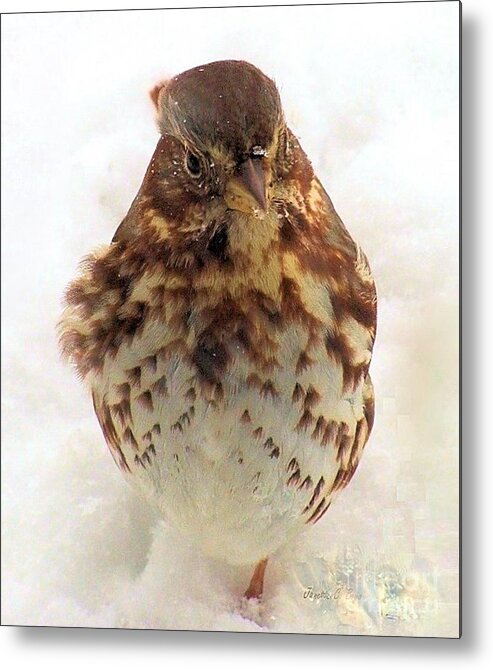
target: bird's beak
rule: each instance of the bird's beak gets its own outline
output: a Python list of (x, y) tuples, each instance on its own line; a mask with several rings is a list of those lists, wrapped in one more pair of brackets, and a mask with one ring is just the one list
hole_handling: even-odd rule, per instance
[(249, 158), (241, 164), (236, 174), (227, 181), (224, 197), (226, 203), (229, 208), (248, 214), (254, 214), (265, 213), (268, 205), (267, 186), (269, 179), (269, 171), (260, 158)]

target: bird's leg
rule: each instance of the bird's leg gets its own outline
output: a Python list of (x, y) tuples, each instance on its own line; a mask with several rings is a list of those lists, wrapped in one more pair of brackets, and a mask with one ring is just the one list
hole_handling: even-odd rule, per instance
[(252, 577), (249, 585), (243, 596), (247, 599), (256, 599), (260, 600), (262, 596), (263, 592), (264, 576), (268, 559), (266, 558), (259, 562), (256, 566)]

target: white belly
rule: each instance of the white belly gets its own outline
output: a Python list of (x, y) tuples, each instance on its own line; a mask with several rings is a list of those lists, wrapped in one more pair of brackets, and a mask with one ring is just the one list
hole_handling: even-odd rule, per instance
[[(323, 446), (313, 436), (313, 425), (304, 430), (298, 427), (303, 411), (302, 402), (292, 399), (296, 383), (306, 391), (312, 385), (321, 395), (313, 414), (323, 414), (353, 427), (362, 414), (361, 385), (349, 397), (341, 397), (341, 371), (327, 357), (322, 344), (313, 364), (305, 372), (294, 373), (303, 335), (292, 328), (281, 337), (283, 366), (267, 374), (274, 392), (264, 392), (245, 382), (254, 371), (240, 345), (235, 345), (234, 360), (222, 382), (223, 392), (220, 397), (205, 398), (196, 384), (197, 371), (177, 353), (157, 357), (155, 366), (144, 362), (147, 355), (154, 350), (155, 333), (145, 334), (135, 347), (121, 350), (113, 361), (106, 361), (103, 375), (93, 380), (94, 391), (110, 408), (121, 402), (121, 385), (129, 382), (128, 370), (140, 367), (140, 379), (131, 385), (130, 405), (131, 417), (115, 413), (114, 423), (129, 470), (128, 480), (158, 506), (169, 523), (193, 537), (206, 552), (234, 564), (253, 563), (273, 553), (309, 521), (329, 491), (339, 467), (332, 444)], [(137, 398), (148, 389), (152, 389), (152, 407), (143, 405)], [(135, 440), (128, 440), (128, 429)]]

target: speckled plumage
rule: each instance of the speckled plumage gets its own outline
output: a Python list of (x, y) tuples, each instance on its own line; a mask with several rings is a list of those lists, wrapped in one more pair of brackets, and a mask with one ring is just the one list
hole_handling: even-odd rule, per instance
[(373, 424), (374, 393), (368, 371), (376, 329), (376, 294), (367, 259), (345, 229), (298, 142), (286, 126), (275, 84), (254, 67), (241, 61), (223, 61), (192, 69), (153, 90), (161, 136), (140, 190), (111, 244), (88, 257), (66, 293), (67, 304), (60, 326), (62, 350), (91, 388), (96, 414), (115, 461), (130, 482), (157, 504), (168, 521), (193, 536), (204, 550), (233, 564), (259, 563), (247, 596), (261, 595), (265, 559), (307, 525), (320, 520), (336, 494), (348, 484), (358, 464)]

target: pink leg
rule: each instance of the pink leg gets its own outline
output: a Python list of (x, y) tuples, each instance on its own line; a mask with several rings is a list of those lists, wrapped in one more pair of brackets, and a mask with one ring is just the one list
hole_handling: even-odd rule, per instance
[(262, 596), (263, 592), (264, 576), (268, 559), (266, 558), (259, 562), (255, 568), (254, 572), (249, 585), (244, 595), (245, 598), (250, 599), (256, 599), (260, 600)]

